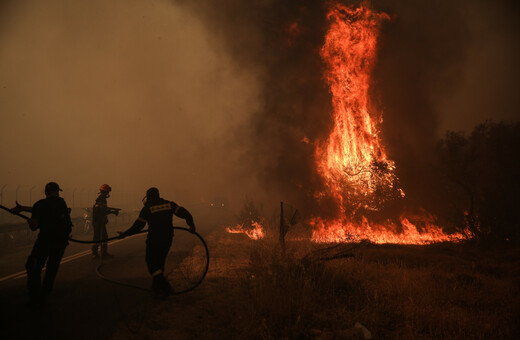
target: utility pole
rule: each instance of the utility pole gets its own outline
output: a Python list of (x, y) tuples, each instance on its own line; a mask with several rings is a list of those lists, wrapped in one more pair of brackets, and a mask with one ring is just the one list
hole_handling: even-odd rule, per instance
[(280, 224), (279, 235), (279, 239), (282, 249), (282, 250), (285, 254), (285, 232), (284, 221), (284, 217), (283, 200), (280, 205), (281, 206), (280, 215)]

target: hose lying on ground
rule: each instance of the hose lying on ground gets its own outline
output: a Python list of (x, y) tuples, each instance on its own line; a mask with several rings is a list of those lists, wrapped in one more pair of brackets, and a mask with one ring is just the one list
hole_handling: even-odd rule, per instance
[[(173, 227), (174, 230), (182, 230), (190, 233), (196, 236), (200, 241), (204, 247), (206, 255), (206, 263), (203, 274), (199, 280), (195, 284), (188, 288), (180, 291), (175, 291), (172, 295), (177, 295), (185, 293), (191, 291), (200, 285), (204, 279), (208, 271), (209, 267), (209, 251), (206, 243), (202, 237), (196, 232), (190, 232), (189, 229), (181, 227)], [(102, 279), (109, 282), (123, 286), (130, 287), (144, 291), (151, 292), (153, 291), (150, 289), (113, 279), (107, 277), (101, 273), (101, 269), (103, 265), (103, 262), (101, 262), (96, 269), (96, 274)], [(107, 242), (113, 240), (122, 239), (118, 236), (96, 241), (88, 241), (78, 240), (71, 238), (68, 239), (73, 242), (87, 244)], [(133, 235), (149, 232), (147, 230), (143, 230)]]
[[(206, 265), (203, 273), (199, 281), (198, 281), (192, 286), (188, 288), (178, 292), (174, 292), (174, 296), (175, 295), (186, 293), (198, 287), (205, 277), (208, 271), (209, 267), (209, 251), (207, 245), (202, 237), (196, 232), (190, 232), (189, 229), (181, 227), (173, 227), (174, 230), (183, 230), (191, 233), (198, 237), (204, 247), (206, 255)], [(96, 269), (96, 274), (102, 279), (112, 283), (137, 289), (151, 292), (151, 290), (149, 289), (134, 285), (120, 281), (108, 278), (103, 275), (100, 270), (103, 264), (102, 262)], [(119, 236), (113, 237), (97, 241), (77, 240), (69, 237), (69, 241), (77, 243), (87, 244), (100, 243), (106, 242), (118, 239), (123, 239)], [(0, 208), (12, 214), (22, 218), (28, 221), (29, 217), (14, 211), (0, 204)], [(134, 234), (134, 235), (148, 232), (148, 230), (143, 230)]]

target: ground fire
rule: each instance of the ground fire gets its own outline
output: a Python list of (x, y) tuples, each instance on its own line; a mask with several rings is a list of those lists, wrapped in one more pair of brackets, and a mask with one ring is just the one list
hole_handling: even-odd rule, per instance
[(264, 238), (265, 234), (263, 226), (259, 223), (255, 221), (251, 221), (251, 228), (245, 228), (244, 225), (240, 224), (234, 227), (227, 227), (226, 230), (229, 233), (241, 233), (246, 235), (251, 239), (256, 240)]
[(338, 4), (333, 5), (328, 13), (329, 27), (320, 54), (325, 65), (325, 78), (332, 96), (332, 117), (334, 125), (327, 139), (316, 143), (315, 155), (317, 170), (324, 180), (327, 192), (320, 192), (316, 195), (318, 199), (324, 196), (332, 196), (339, 207), (337, 217), (332, 219), (313, 218), (308, 222), (313, 228), (312, 240), (316, 242), (337, 242), (367, 240), (376, 243), (424, 244), (435, 242), (462, 240), (467, 237), (468, 233), (445, 234), (442, 229), (435, 224), (435, 216), (423, 211), (411, 215), (404, 210), (397, 221), (389, 219), (384, 222), (372, 222), (359, 212), (379, 211), (388, 201), (403, 199), (405, 194), (398, 184), (398, 179), (395, 173), (396, 165), (388, 157), (378, 134), (383, 115), (371, 106), (369, 95), (371, 73), (375, 63), (378, 35), (381, 23), (389, 18), (388, 14), (373, 12), (367, 3), (363, 2), (359, 7), (353, 8)]
[[(377, 44), (381, 25), (391, 17), (385, 13), (373, 11), (368, 2), (364, 1), (358, 6), (346, 6), (339, 3), (332, 3), (327, 15), (328, 27), (320, 53), (324, 69), (323, 77), (328, 87), (332, 102), (331, 120), (333, 125), (327, 138), (312, 141), (305, 136), (302, 141), (314, 146), (315, 174), (323, 180), (324, 188), (314, 194), (316, 200), (320, 201), (326, 199), (338, 208), (334, 217), (313, 216), (305, 222), (312, 228), (311, 241), (319, 243), (358, 242), (365, 240), (375, 243), (414, 244), (428, 244), (438, 242), (456, 242), (472, 237), (469, 229), (453, 233), (446, 233), (434, 215), (419, 207), (407, 207), (404, 199), (406, 195), (399, 182), (394, 161), (388, 155), (380, 136), (383, 114), (370, 100), (371, 75), (376, 61)], [(262, 226), (255, 222), (250, 229), (239, 223), (235, 228), (226, 228), (229, 233), (243, 233), (256, 240), (264, 236)], [(395, 212), (386, 217), (381, 212), (391, 205)], [(289, 27), (295, 29), (288, 32), (289, 36), (299, 27), (295, 24)]]

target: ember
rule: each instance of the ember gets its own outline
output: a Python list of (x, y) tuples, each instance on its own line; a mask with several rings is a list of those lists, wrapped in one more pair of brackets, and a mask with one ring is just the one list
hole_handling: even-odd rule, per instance
[(227, 227), (226, 230), (229, 233), (241, 233), (245, 234), (251, 239), (256, 240), (264, 238), (265, 235), (263, 226), (259, 223), (254, 221), (251, 221), (251, 229), (245, 228), (242, 224), (238, 224), (235, 228)]

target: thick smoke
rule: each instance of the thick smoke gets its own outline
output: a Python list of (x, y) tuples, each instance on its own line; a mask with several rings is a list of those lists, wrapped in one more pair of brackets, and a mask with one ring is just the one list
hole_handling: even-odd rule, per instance
[(384, 141), (388, 147), (391, 158), (395, 160), (399, 177), (411, 201), (435, 210), (435, 205), (442, 204), (438, 197), (439, 189), (435, 181), (435, 145), (447, 129), (468, 130), (487, 119), (502, 120), (519, 119), (520, 99), (511, 95), (511, 91), (519, 90), (519, 64), (510, 60), (511, 55), (520, 57), (518, 44), (513, 42), (518, 38), (518, 15), (512, 3), (491, 4), (485, 1), (419, 1), (407, 2), (388, 0), (375, 1), (377, 7), (393, 15), (393, 21), (384, 26), (381, 33), (379, 58), (374, 75), (374, 98), (378, 98), (384, 117), (382, 129)]
[[(95, 190), (103, 181), (112, 184), (116, 192), (126, 192), (137, 205), (144, 189), (155, 184), (171, 199), (198, 201), (218, 196), (241, 199), (246, 195), (257, 200), (266, 188), (272, 205), (283, 199), (309, 212), (333, 213), (334, 204), (313, 197), (324, 186), (316, 172), (313, 143), (326, 137), (331, 127), (331, 98), (322, 76), (323, 66), (319, 53), (327, 27), (327, 1), (263, 0), (250, 2), (241, 0), (160, 0), (149, 2), (120, 0), (79, 2), (55, 0), (46, 2), (3, 1), (0, 13), (0, 104), (2, 123), (0, 132), (1, 180), (13, 191), (18, 183), (28, 188), (54, 179), (65, 186), (69, 195), (73, 188)], [(484, 1), (424, 1), (373, 0), (373, 9), (389, 13), (393, 19), (382, 26), (378, 56), (371, 89), (376, 109), (383, 111), (382, 137), (391, 159), (395, 160), (402, 185), (411, 198), (419, 199), (431, 190), (424, 179), (439, 132), (451, 127), (468, 129), (485, 118), (515, 117), (520, 106), (518, 94), (518, 14), (508, 2), (494, 4)], [(478, 108), (490, 109), (496, 96), (500, 105), (495, 112), (485, 115)]]
[[(330, 97), (322, 77), (323, 66), (318, 53), (327, 27), (325, 16), (328, 4), (322, 1), (278, 1), (270, 0), (247, 2), (238, 0), (214, 1), (180, 1), (175, 1), (201, 18), (214, 34), (214, 44), (225, 47), (239, 67), (247, 68), (256, 71), (261, 84), (260, 107), (251, 120), (251, 146), (248, 161), (267, 185), (280, 191), (281, 196), (309, 210), (318, 209), (322, 215), (328, 202), (317, 203), (313, 196), (323, 185), (316, 174), (312, 142), (323, 138), (330, 129)], [(372, 94), (376, 109), (383, 111), (382, 137), (390, 156), (396, 163), (401, 183), (411, 200), (428, 200), (432, 187), (428, 177), (432, 165), (434, 149), (440, 130), (450, 126), (451, 118), (442, 115), (441, 109), (446, 109), (446, 103), (458, 98), (457, 93), (465, 93), (460, 88), (466, 75), (477, 70), (468, 69), (466, 62), (475, 40), (480, 41), (473, 28), (476, 21), (486, 19), (487, 9), (473, 1), (415, 1), (380, 0), (371, 2), (374, 8), (391, 14), (392, 20), (384, 25), (381, 33), (379, 55), (373, 79)], [(468, 119), (466, 129), (479, 122)], [(448, 114), (452, 114), (456, 108), (451, 107)], [(492, 20), (496, 22), (500, 19), (497, 15)]]
[(320, 1), (264, 1), (251, 3), (238, 0), (229, 0), (213, 4), (213, 2), (184, 2), (184, 5), (203, 17), (203, 21), (215, 32), (215, 45), (224, 44), (239, 66), (255, 70), (262, 84), (259, 108), (251, 120), (249, 141), (252, 150), (245, 159), (272, 194), (299, 206), (310, 207), (316, 202), (313, 195), (321, 185), (315, 172), (314, 149), (312, 142), (325, 136), (329, 129), (331, 123), (328, 117), (330, 110), (330, 98), (326, 85), (322, 80), (322, 64), (318, 53), (326, 30), (325, 20), (326, 8)]
[(412, 202), (423, 206), (428, 198), (434, 200), (435, 185), (431, 179), (435, 156), (435, 145), (438, 139), (438, 131), (440, 116), (435, 105), (437, 101), (450, 95), (456, 88), (466, 56), (469, 36), (467, 24), (463, 18), (461, 2), (431, 1), (422, 1), (406, 2), (382, 0), (376, 3), (377, 8), (382, 9), (391, 14), (393, 19), (383, 27), (380, 38), (379, 58), (374, 73), (373, 97), (379, 99), (379, 105), (384, 117), (382, 128), (383, 141), (388, 148), (390, 157), (396, 162), (398, 175), (408, 197)]
[(199, 20), (166, 0), (152, 1), (100, 0), (86, 1), (53, 0), (49, 1), (3, 2), (0, 13), (0, 109), (2, 117), (0, 127), (0, 186), (6, 184), (3, 204), (13, 204), (16, 190), (21, 203), (28, 204), (32, 185), (32, 201), (43, 196), (43, 184), (52, 180), (62, 184), (68, 202), (89, 206), (102, 183), (109, 183), (113, 188), (111, 205), (139, 207), (146, 188), (157, 185), (165, 197), (190, 207), (204, 200), (209, 201), (217, 197), (242, 197), (254, 183), (247, 175), (240, 158), (243, 153), (236, 132), (247, 120), (249, 111), (256, 101), (255, 82), (251, 75), (236, 67), (227, 55), (214, 50), (208, 42), (209, 33)]

